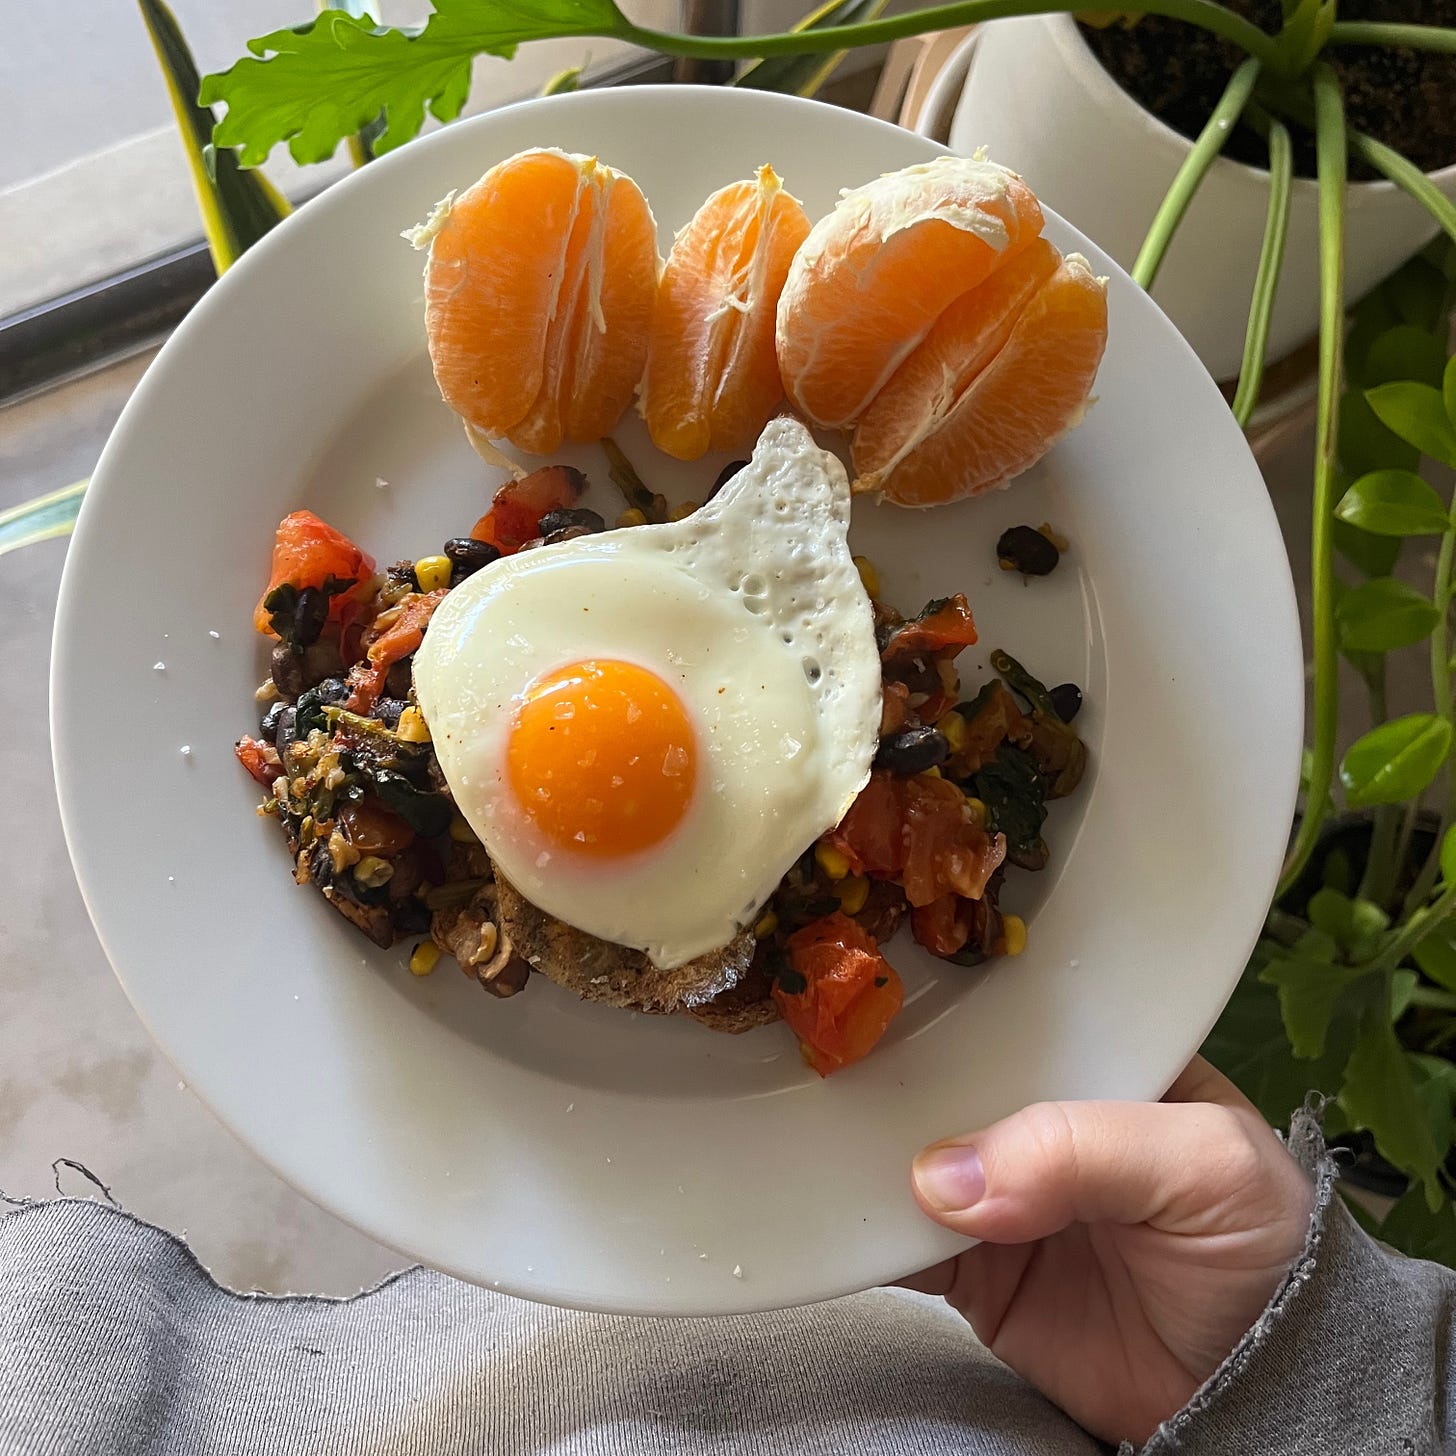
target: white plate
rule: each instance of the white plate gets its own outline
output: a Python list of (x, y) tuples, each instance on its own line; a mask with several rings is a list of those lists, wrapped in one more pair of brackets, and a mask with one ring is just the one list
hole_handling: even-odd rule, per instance
[[(822, 1299), (891, 1279), (948, 1254), (959, 1242), (922, 1218), (908, 1192), (907, 1165), (919, 1146), (1043, 1098), (1157, 1097), (1202, 1041), (1246, 959), (1270, 893), (1294, 804), (1301, 729), (1301, 652), (1288, 564), (1259, 474), (1215, 387), (1165, 317), (1092, 245), (1052, 215), (1045, 231), (1110, 275), (1111, 338), (1089, 420), (1010, 493), (924, 515), (858, 503), (853, 541), (879, 564), (889, 598), (907, 608), (964, 588), (983, 632), (962, 670), (974, 690), (990, 649), (1003, 645), (1049, 682), (1078, 681), (1093, 767), (1077, 796), (1052, 810), (1050, 869), (1012, 882), (1032, 921), (1029, 950), (981, 978), (893, 942), (909, 1003), (873, 1057), (825, 1083), (806, 1071), (781, 1025), (737, 1038), (581, 1003), (539, 977), (510, 1002), (492, 1001), (450, 967), (418, 981), (404, 968), (409, 946), (377, 952), (314, 893), (295, 887), (276, 825), (253, 817), (257, 790), (232, 758), (267, 657), (249, 622), (278, 518), (311, 506), (385, 561), (429, 552), (473, 523), (499, 478), (474, 456), (434, 387), (423, 348), (420, 260), (398, 236), (439, 198), (514, 151), (545, 144), (598, 154), (636, 177), (652, 201), (665, 245), (709, 191), (770, 160), (816, 216), (846, 187), (942, 150), (907, 131), (815, 103), (742, 91), (630, 87), (523, 104), (444, 129), (335, 186), (264, 240), (208, 294), (166, 346), (133, 396), (97, 468), (66, 564), (56, 631), (52, 695), (55, 760), (68, 845), (97, 930), (133, 1005), (187, 1082), (246, 1144), (298, 1189), (372, 1236), (455, 1275), (539, 1300), (609, 1310), (666, 1313), (746, 1311)], [(1027, 583), (997, 570), (992, 544), (1009, 524), (1050, 520), (1073, 544), (1055, 576)], [(675, 498), (703, 496), (721, 461), (679, 467), (652, 456), (635, 421), (620, 437), (647, 475)], [(574, 457), (614, 510), (599, 455)]]

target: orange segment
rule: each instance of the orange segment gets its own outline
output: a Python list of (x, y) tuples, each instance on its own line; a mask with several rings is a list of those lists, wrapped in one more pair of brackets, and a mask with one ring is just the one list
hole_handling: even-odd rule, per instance
[(784, 394), (773, 341), (777, 306), (792, 258), (810, 231), (810, 223), (800, 203), (786, 192), (771, 167), (763, 166), (755, 179), (735, 183), (712, 194), (673, 243), (657, 293), (640, 407), (656, 447), (681, 460), (695, 460), (710, 450), (741, 452), (751, 447)]
[(852, 425), (949, 304), (1040, 235), (1043, 215), (1033, 194), (1017, 175), (988, 161), (946, 156), (881, 177), (843, 197), (832, 213), (815, 225), (794, 260), (779, 303), (777, 322), (778, 359), (787, 393), (801, 411), (820, 425), (839, 428)]
[[(962, 388), (951, 409), (938, 411), (938, 423), (926, 433), (901, 434), (904, 423), (925, 415), (909, 401), (908, 386), (869, 410), (853, 447), (858, 489), (880, 488), (886, 498), (900, 505), (931, 507), (999, 487), (1037, 461), (1084, 413), (1107, 336), (1106, 287), (1080, 255), (1070, 253), (1032, 296), (995, 354)], [(946, 318), (947, 332), (957, 321), (970, 337), (987, 326), (968, 310), (966, 315)], [(951, 349), (944, 334), (934, 341), (938, 350)]]
[(875, 489), (896, 464), (942, 425), (967, 387), (1004, 345), (1029, 301), (1054, 273), (1062, 259), (1056, 247), (1040, 237), (993, 272), (985, 281), (953, 302), (865, 410), (854, 437), (853, 456), (860, 489)]
[(607, 433), (630, 401), (643, 365), (658, 268), (655, 225), (645, 199), (632, 180), (591, 158), (538, 149), (499, 163), (415, 234), (416, 245), (430, 247), (425, 279), (427, 342), (442, 397), (476, 430), (539, 453), (555, 451), (565, 439), (594, 440)]

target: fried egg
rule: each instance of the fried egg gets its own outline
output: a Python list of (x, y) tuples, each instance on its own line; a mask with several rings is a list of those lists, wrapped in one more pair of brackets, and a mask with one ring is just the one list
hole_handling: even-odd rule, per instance
[(453, 797), (502, 875), (542, 910), (599, 938), (645, 951), (656, 965), (670, 969), (726, 944), (755, 917), (795, 859), (842, 816), (868, 780), (879, 724), (881, 683), (871, 606), (846, 543), (851, 494), (843, 467), (794, 419), (771, 421), (749, 462), (709, 503), (681, 521), (582, 537), (506, 557), (462, 581), (438, 607), (414, 664), (417, 695)]

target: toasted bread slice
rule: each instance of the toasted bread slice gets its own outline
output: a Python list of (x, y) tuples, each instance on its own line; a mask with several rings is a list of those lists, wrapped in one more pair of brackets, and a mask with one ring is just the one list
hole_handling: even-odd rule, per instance
[(746, 1011), (732, 1006), (715, 1017), (705, 1015), (714, 999), (733, 989), (751, 966), (756, 942), (750, 934), (741, 933), (729, 945), (668, 971), (654, 966), (645, 953), (599, 939), (546, 914), (497, 874), (496, 883), (500, 927), (516, 950), (537, 971), (586, 999), (652, 1014), (692, 1011), (709, 1025), (723, 1022), (722, 1029), (739, 1030)]
[(772, 983), (767, 971), (759, 961), (755, 960), (735, 985), (705, 1004), (688, 1008), (688, 1014), (710, 1029), (731, 1034), (737, 1034), (781, 1019), (779, 1009), (771, 994)]

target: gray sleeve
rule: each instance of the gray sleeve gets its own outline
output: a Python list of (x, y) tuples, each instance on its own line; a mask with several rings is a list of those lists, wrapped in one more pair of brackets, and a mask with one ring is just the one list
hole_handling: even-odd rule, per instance
[(1334, 1189), (1335, 1171), (1312, 1112), (1295, 1117), (1289, 1139), (1290, 1152), (1315, 1179), (1315, 1204), (1305, 1248), (1264, 1314), (1189, 1404), (1161, 1427), (1143, 1449), (1142, 1456), (1218, 1456), (1249, 1453), (1272, 1456), (1331, 1456), (1335, 1453), (1414, 1456), (1456, 1449), (1456, 1352), (1453, 1348), (1453, 1322), (1456, 1318), (1456, 1273), (1446, 1267), (1398, 1255), (1360, 1230)]

